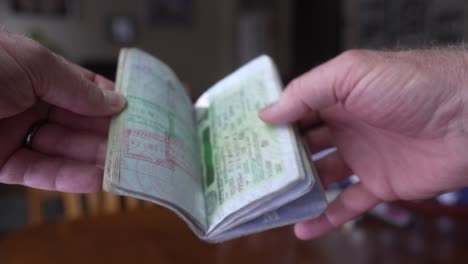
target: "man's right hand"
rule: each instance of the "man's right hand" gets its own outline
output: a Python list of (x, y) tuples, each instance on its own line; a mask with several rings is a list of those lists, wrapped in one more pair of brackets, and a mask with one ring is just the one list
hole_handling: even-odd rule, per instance
[(272, 125), (299, 121), (305, 131), (312, 150), (316, 152), (336, 145), (337, 151), (316, 163), (320, 177), (325, 185), (342, 180), (353, 174), (358, 175), (360, 182), (349, 187), (331, 203), (325, 213), (316, 219), (297, 224), (295, 230), (298, 237), (308, 239), (321, 235), (360, 215), (383, 201), (424, 199), (445, 192), (468, 186), (468, 53), (462, 50), (429, 50), (393, 52), (355, 50), (347, 52), (299, 77), (290, 84), (279, 101), (261, 112), (261, 118)]

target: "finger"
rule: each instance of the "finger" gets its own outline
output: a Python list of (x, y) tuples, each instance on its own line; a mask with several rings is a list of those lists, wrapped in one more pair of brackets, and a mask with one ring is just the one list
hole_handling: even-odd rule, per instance
[[(96, 84), (100, 89), (114, 90), (115, 85), (112, 81), (99, 74), (80, 66), (72, 63), (69, 63), (70, 67), (72, 67), (78, 74), (82, 74), (86, 77), (85, 78)], [(68, 63), (66, 59), (62, 57), (61, 58), (61, 59)]]
[(331, 202), (327, 210), (320, 216), (318, 218), (299, 223), (295, 225), (295, 233), (298, 238), (303, 239), (311, 239), (323, 235), (336, 228), (348, 221), (354, 219), (378, 204), (382, 201), (366, 189), (362, 183), (357, 183), (345, 189), (335, 200)]
[(308, 145), (313, 154), (314, 153), (315, 153), (334, 146), (334, 142), (330, 130), (327, 126), (319, 126), (321, 127), (314, 128), (308, 131), (305, 137)]
[(16, 151), (22, 144), (25, 139), (27, 132), (31, 127), (31, 125), (38, 121), (43, 119), (46, 115), (46, 111), (47, 105), (39, 103), (25, 111), (13, 117), (0, 120), (0, 169), (14, 151)]
[(293, 122), (305, 117), (307, 115), (327, 108), (334, 105), (339, 102), (344, 102), (358, 81), (371, 69), (370, 64), (364, 63), (367, 56), (365, 51), (351, 51), (343, 54), (293, 80), (286, 88), (281, 98), (276, 102), (261, 111), (260, 116), (264, 121), (274, 124), (280, 124)]
[(69, 64), (64, 61), (60, 60), (56, 62), (50, 62), (50, 68), (56, 68), (58, 72), (55, 76), (46, 76), (50, 72), (44, 73), (45, 77), (51, 80), (48, 86), (43, 85), (40, 89), (36, 89), (36, 95), (46, 101), (55, 105), (79, 114), (90, 116), (107, 116), (118, 112), (125, 106), (125, 99), (120, 95), (108, 89), (102, 89), (99, 87), (109, 88), (110, 84), (105, 81), (105, 79), (94, 74), (87, 74), (81, 70), (81, 74), (76, 73)]
[(319, 126), (323, 124), (323, 120), (321, 119), (320, 112), (316, 111), (314, 112), (312, 112), (304, 117), (300, 120), (299, 121), (299, 128), (303, 131), (307, 130), (312, 129)]
[(103, 170), (89, 164), (58, 158), (53, 158), (44, 154), (25, 149), (21, 149), (14, 153), (4, 166), (0, 170), (0, 181), (9, 184), (19, 184), (47, 190), (55, 190), (65, 192), (76, 192), (83, 193), (101, 191)]
[(48, 121), (56, 123), (71, 129), (84, 130), (102, 135), (107, 135), (109, 128), (110, 118), (106, 117), (89, 117), (77, 114), (67, 110), (56, 107), (50, 109)]
[(67, 109), (76, 113), (91, 116), (106, 116), (114, 114), (122, 110), (125, 104), (125, 98), (111, 90), (101, 89), (93, 82), (86, 78), (85, 73), (78, 73), (72, 64), (54, 55), (48, 50), (37, 43), (24, 37), (16, 35), (9, 35), (5, 40), (5, 47), (9, 52), (21, 66), (32, 87), (37, 98), (57, 106)]
[(288, 85), (280, 99), (276, 102), (262, 110), (260, 116), (264, 121), (275, 124), (288, 123), (296, 121), (303, 118), (307, 115), (318, 115), (317, 111), (337, 103), (337, 99), (334, 93), (332, 83), (334, 75), (330, 76), (327, 66), (319, 66), (318, 68), (314, 69), (294, 80)]
[(333, 183), (336, 183), (345, 179), (354, 174), (351, 169), (344, 161), (339, 153), (336, 151), (315, 162), (315, 167), (323, 185), (327, 186)]
[(90, 71), (91, 75), (90, 74), (89, 79), (99, 87), (99, 88), (104, 89), (110, 90), (114, 90), (115, 86), (113, 82), (103, 76), (102, 75), (91, 72)]
[(54, 124), (49, 123), (40, 127), (34, 138), (32, 148), (37, 151), (46, 154), (89, 163), (92, 163), (99, 167), (103, 167), (104, 165), (106, 153), (106, 138), (98, 135), (86, 132), (64, 128), (64, 127)]

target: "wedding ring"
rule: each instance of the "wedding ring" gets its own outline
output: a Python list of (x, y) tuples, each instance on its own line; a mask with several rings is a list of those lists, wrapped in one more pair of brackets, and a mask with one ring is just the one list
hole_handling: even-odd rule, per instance
[(38, 131), (42, 125), (44, 125), (47, 121), (48, 120), (44, 119), (33, 123), (33, 124), (28, 131), (25, 138), (24, 137), (23, 145), (25, 148), (32, 149), (33, 140), (35, 135)]

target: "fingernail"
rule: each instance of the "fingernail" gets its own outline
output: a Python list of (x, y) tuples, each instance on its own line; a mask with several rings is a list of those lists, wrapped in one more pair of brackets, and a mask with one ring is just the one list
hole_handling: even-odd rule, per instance
[(106, 100), (108, 104), (112, 109), (116, 111), (120, 111), (125, 105), (126, 104), (126, 100), (125, 97), (115, 92), (108, 90), (103, 90), (105, 97)]
[(262, 109), (261, 109), (259, 114), (261, 118), (268, 112), (271, 111), (272, 107), (273, 109), (277, 103), (278, 102), (275, 102), (271, 103)]

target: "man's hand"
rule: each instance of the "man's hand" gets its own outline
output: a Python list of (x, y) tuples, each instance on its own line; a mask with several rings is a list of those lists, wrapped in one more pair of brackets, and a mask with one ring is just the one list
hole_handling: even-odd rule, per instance
[[(71, 63), (49, 51), (35, 42), (24, 37), (0, 31), (0, 183), (21, 184), (44, 189), (75, 192), (88, 192), (100, 190), (106, 149), (106, 138), (110, 116), (120, 111), (125, 106), (125, 99), (113, 91), (113, 82)], [(48, 121), (35, 134), (31, 149), (23, 147), (23, 141), (28, 131), (35, 122), (45, 119)]]
[(299, 238), (307, 239), (319, 236), (360, 215), (383, 201), (423, 199), (468, 185), (468, 118), (467, 105), (468, 81), (467, 52), (460, 50), (431, 50), (423, 51), (389, 52), (349, 51), (299, 77), (290, 84), (279, 101), (261, 112), (261, 118), (272, 124), (287, 123), (298, 121), (304, 130), (311, 148), (315, 152), (336, 145), (338, 151), (318, 161), (315, 165), (325, 186), (344, 179), (353, 174), (359, 176), (360, 182), (349, 187), (331, 203), (325, 213), (316, 219), (297, 224), (294, 230)]

